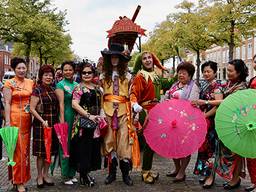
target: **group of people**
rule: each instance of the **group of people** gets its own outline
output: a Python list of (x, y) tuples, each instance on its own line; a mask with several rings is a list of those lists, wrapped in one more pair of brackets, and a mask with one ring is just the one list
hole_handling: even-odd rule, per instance
[[(53, 172), (58, 156), (60, 164), (63, 181), (66, 185), (71, 185), (77, 182), (92, 187), (95, 183), (95, 178), (90, 175), (91, 171), (100, 170), (103, 156), (109, 171), (104, 184), (110, 184), (116, 180), (117, 166), (121, 169), (123, 182), (128, 186), (132, 186), (133, 182), (129, 174), (133, 167), (140, 167), (140, 147), (143, 152), (141, 177), (146, 184), (152, 184), (159, 178), (159, 173), (152, 171), (154, 152), (146, 142), (143, 134), (143, 130), (148, 112), (160, 101), (161, 80), (154, 69), (165, 70), (158, 58), (152, 52), (144, 52), (138, 55), (135, 61), (133, 77), (128, 71), (128, 63), (131, 58), (128, 51), (121, 45), (112, 43), (109, 49), (104, 49), (101, 53), (103, 57), (100, 75), (96, 78), (96, 69), (92, 64), (85, 62), (81, 65), (79, 73), (80, 82), (73, 81), (76, 69), (73, 62), (67, 61), (62, 64), (60, 69), (62, 79), (55, 80), (55, 69), (50, 65), (44, 65), (39, 68), (38, 79), (36, 83), (26, 77), (27, 66), (22, 58), (12, 58), (11, 66), (15, 73), (15, 78), (6, 81), (3, 88), (5, 119), (4, 127), (15, 126), (19, 128), (18, 138), (14, 158), (16, 165), (9, 168), (9, 177), (17, 191), (28, 191), (24, 184), (30, 180), (30, 148), (31, 128), (32, 126), (32, 139), (33, 154), (36, 158), (37, 174), (37, 187), (53, 186), (54, 182), (49, 173), (50, 165)], [(177, 66), (177, 80), (165, 94), (164, 99), (183, 99), (191, 101), (192, 105), (199, 106), (204, 113), (208, 123), (208, 131), (204, 143), (198, 151), (198, 156), (193, 174), (204, 176), (199, 181), (203, 184), (203, 188), (209, 188), (214, 184), (215, 172), (229, 181), (222, 186), (227, 190), (239, 187), (242, 170), (245, 160), (225, 147), (218, 139), (214, 124), (214, 118), (217, 107), (227, 96), (238, 90), (247, 88), (246, 78), (248, 74), (248, 70), (243, 60), (234, 60), (229, 62), (227, 69), (228, 81), (227, 85), (223, 86), (216, 81), (217, 63), (210, 61), (204, 63), (201, 68), (205, 81), (200, 86), (192, 79), (196, 69), (190, 62), (183, 62)], [(178, 159), (173, 159), (176, 168), (166, 175), (174, 178), (173, 182), (183, 182), (186, 178), (186, 169), (190, 161), (190, 156)], [(68, 144), (69, 158), (63, 156), (63, 152), (54, 129), (54, 124), (68, 122)], [(52, 165), (45, 161), (46, 153), (44, 138), (44, 128), (52, 128), (51, 156), (55, 156)], [(256, 187), (256, 175), (254, 168), (256, 160), (248, 158), (247, 163), (253, 186), (247, 188), (248, 192)], [(100, 121), (105, 121), (108, 125), (100, 130)], [(255, 88), (255, 78), (249, 84), (249, 88)], [(80, 174), (79, 181), (76, 177), (76, 171)], [(256, 67), (256, 56), (254, 56), (254, 62)]]

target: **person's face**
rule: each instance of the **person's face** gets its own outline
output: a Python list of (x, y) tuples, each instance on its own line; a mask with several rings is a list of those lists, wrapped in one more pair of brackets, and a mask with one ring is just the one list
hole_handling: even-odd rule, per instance
[(187, 84), (191, 79), (191, 78), (188, 73), (185, 69), (180, 69), (178, 72), (178, 81), (182, 83), (183, 84)]
[(46, 85), (48, 85), (52, 84), (53, 80), (53, 76), (52, 72), (45, 72), (42, 77), (42, 83)]
[(19, 63), (14, 70), (15, 73), (17, 77), (21, 78), (25, 78), (27, 70), (27, 68), (25, 64), (26, 63)]
[(116, 67), (119, 63), (119, 57), (116, 55), (111, 55), (111, 62), (112, 66)]
[(256, 56), (253, 61), (252, 65), (255, 71), (256, 69)]
[(81, 76), (82, 74), (82, 80), (87, 83), (92, 81), (93, 79), (93, 72), (90, 67), (85, 67), (82, 71)]
[(153, 68), (153, 59), (151, 54), (150, 53), (146, 53), (142, 55), (142, 63), (145, 70), (152, 70)]
[(215, 78), (216, 74), (215, 72), (214, 74), (213, 68), (212, 70), (210, 66), (206, 66), (205, 68), (204, 66), (203, 72), (203, 76), (206, 81), (211, 81)]
[(237, 81), (239, 77), (240, 73), (239, 73), (235, 70), (235, 66), (231, 64), (228, 64), (227, 70), (227, 74), (228, 80), (233, 81)]
[(68, 64), (66, 64), (65, 66), (64, 64), (63, 70), (63, 74), (64, 78), (68, 79), (72, 79), (74, 74), (74, 70), (72, 66)]

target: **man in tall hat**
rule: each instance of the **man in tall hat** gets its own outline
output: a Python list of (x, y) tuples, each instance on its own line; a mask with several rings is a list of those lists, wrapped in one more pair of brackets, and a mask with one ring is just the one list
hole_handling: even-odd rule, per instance
[[(132, 108), (135, 113), (139, 113), (139, 120), (141, 125), (143, 125), (146, 116), (150, 109), (151, 109), (159, 102), (160, 98), (161, 83), (159, 77), (154, 69), (155, 66), (162, 70), (166, 70), (161, 64), (159, 60), (153, 53), (149, 52), (144, 52), (139, 54), (135, 60), (134, 70), (133, 71), (136, 75), (131, 86), (131, 92), (130, 97)], [(151, 171), (154, 152), (151, 149), (146, 143), (143, 137), (142, 141), (144, 145), (143, 161), (142, 170), (142, 178), (144, 182), (149, 184), (153, 184), (157, 179), (159, 175), (158, 173), (154, 173)]]
[(132, 159), (132, 146), (130, 141), (132, 132), (131, 129), (130, 103), (129, 96), (129, 85), (132, 77), (127, 71), (128, 66), (128, 62), (131, 58), (124, 48), (121, 44), (111, 44), (109, 50), (105, 50), (101, 52), (104, 60), (103, 69), (103, 73), (100, 78), (101, 82), (104, 92), (103, 102), (103, 106), (109, 126), (106, 135), (104, 136), (104, 140), (102, 149), (103, 155), (108, 156), (109, 164), (109, 174), (105, 180), (105, 184), (109, 184), (116, 180), (116, 174), (117, 160), (119, 157), (120, 163), (120, 167), (124, 183), (130, 186), (134, 184), (133, 183), (129, 175), (132, 165), (131, 159)]

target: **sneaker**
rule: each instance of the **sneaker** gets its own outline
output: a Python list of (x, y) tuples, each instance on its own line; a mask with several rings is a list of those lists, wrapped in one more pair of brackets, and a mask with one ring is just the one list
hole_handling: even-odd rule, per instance
[(67, 180), (69, 181), (65, 181), (64, 184), (67, 185), (73, 185), (74, 184), (72, 180)]
[(2, 159), (0, 159), (0, 161), (5, 161), (9, 159), (6, 157), (2, 157)]
[(74, 178), (70, 180), (74, 183), (77, 183), (79, 181), (75, 178)]

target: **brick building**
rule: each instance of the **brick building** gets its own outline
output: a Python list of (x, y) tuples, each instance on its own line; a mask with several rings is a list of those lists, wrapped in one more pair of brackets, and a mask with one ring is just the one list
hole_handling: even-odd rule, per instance
[(11, 53), (12, 45), (10, 44), (4, 44), (0, 42), (0, 79), (1, 81), (5, 72), (11, 70), (10, 63), (11, 57)]

